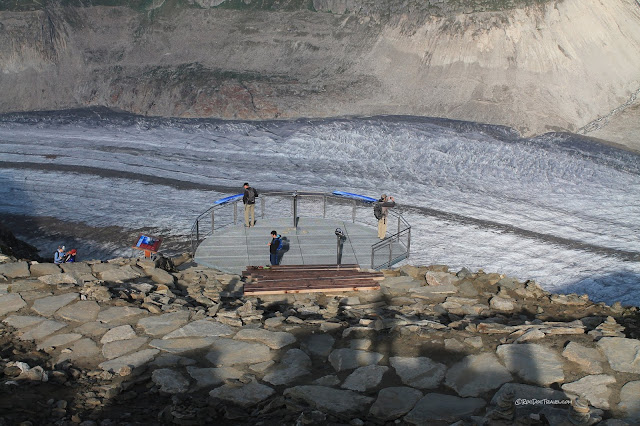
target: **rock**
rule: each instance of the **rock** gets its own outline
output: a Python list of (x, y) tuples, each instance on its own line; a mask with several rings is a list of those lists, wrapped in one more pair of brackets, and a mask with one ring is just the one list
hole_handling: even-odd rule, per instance
[(503, 312), (510, 312), (514, 310), (514, 304), (511, 299), (495, 296), (490, 299), (490, 307), (495, 310)]
[(640, 398), (637, 397), (640, 395), (640, 381), (632, 381), (625, 384), (620, 391), (620, 402), (617, 406), (618, 409), (625, 413), (628, 418), (633, 419), (640, 420)]
[(415, 296), (419, 295), (427, 297), (431, 296), (440, 295), (446, 295), (455, 294), (458, 292), (458, 288), (452, 284), (443, 284), (445, 285), (440, 285), (416, 287), (411, 288), (408, 290), (411, 294), (411, 296)]
[(72, 263), (64, 263), (59, 266), (63, 271), (65, 273), (71, 274), (78, 277), (85, 275), (92, 275), (92, 271), (90, 266), (83, 262), (76, 262)]
[(185, 337), (211, 337), (226, 336), (234, 333), (233, 332), (230, 327), (213, 320), (205, 319), (192, 322), (179, 329), (172, 332), (164, 336), (163, 339), (171, 339)]
[(446, 375), (446, 379), (445, 384), (456, 391), (462, 397), (485, 395), (488, 391), (499, 388), (503, 384), (512, 380), (512, 377), (506, 368), (499, 363), (497, 358), (492, 353), (483, 353), (478, 355), (470, 355), (466, 357), (461, 361), (450, 368)]
[(387, 366), (369, 365), (368, 366), (360, 367), (353, 371), (345, 380), (341, 387), (347, 389), (361, 392), (365, 392), (375, 388), (379, 385), (385, 372), (389, 369)]
[(284, 322), (285, 318), (283, 317), (279, 317), (275, 316), (277, 317), (272, 317), (265, 320), (264, 322), (264, 326), (268, 328), (272, 328), (279, 327)]
[(25, 260), (16, 262), (0, 264), (0, 275), (13, 279), (18, 278), (25, 278), (30, 276), (29, 265)]
[(132, 369), (142, 366), (152, 360), (160, 351), (156, 349), (146, 349), (141, 351), (104, 362), (98, 365), (99, 367), (106, 371), (116, 373), (123, 367), (128, 367)]
[(127, 265), (120, 267), (115, 267), (111, 264), (98, 264), (93, 266), (95, 273), (96, 266), (101, 265), (108, 265), (109, 269), (105, 270), (96, 274), (104, 281), (111, 282), (124, 282), (132, 280), (139, 278), (144, 275), (140, 271), (135, 269), (129, 265)]
[(438, 387), (445, 376), (446, 368), (444, 364), (437, 363), (426, 357), (390, 357), (389, 361), (396, 373), (406, 385), (421, 389), (433, 389)]
[(252, 371), (261, 373), (264, 372), (273, 366), (276, 363), (273, 361), (265, 361), (263, 362), (251, 365), (249, 367)]
[(313, 381), (313, 384), (321, 386), (326, 386), (330, 387), (333, 386), (337, 386), (341, 382), (339, 378), (335, 375), (327, 375)]
[(179, 311), (156, 316), (151, 316), (142, 318), (138, 321), (137, 326), (143, 329), (145, 333), (154, 336), (163, 335), (169, 333), (186, 324), (190, 316), (189, 311)]
[(46, 297), (41, 299), (36, 300), (33, 304), (32, 309), (38, 313), (44, 316), (51, 316), (59, 309), (78, 299), (80, 295), (77, 293), (67, 293), (62, 295)]
[(47, 285), (39, 280), (35, 279), (28, 279), (24, 280), (20, 280), (14, 281), (10, 284), (7, 285), (7, 293), (20, 293), (22, 294), (28, 292), (40, 292), (44, 293)]
[(35, 316), (27, 316), (11, 315), (2, 321), (6, 324), (14, 328), (19, 329), (30, 327), (40, 323), (47, 318)]
[(544, 332), (539, 329), (530, 329), (525, 332), (519, 337), (515, 340), (515, 343), (523, 343), (531, 341), (539, 340), (545, 337), (546, 335)]
[(232, 367), (207, 368), (187, 367), (187, 371), (190, 376), (197, 381), (197, 387), (201, 388), (206, 387), (210, 387), (222, 385), (222, 384), (231, 379), (238, 379), (244, 376), (242, 372)]
[(89, 299), (95, 300), (99, 302), (106, 302), (112, 299), (111, 294), (107, 287), (101, 285), (85, 284), (81, 290), (82, 294), (86, 296)]
[(58, 265), (51, 263), (32, 263), (30, 266), (30, 273), (32, 277), (38, 277), (48, 275), (52, 275), (61, 273), (62, 271)]
[(324, 333), (329, 333), (333, 331), (338, 330), (342, 327), (342, 324), (338, 323), (328, 322), (324, 322), (320, 324), (320, 330)]
[(597, 342), (597, 346), (603, 351), (612, 369), (621, 372), (640, 374), (640, 341), (635, 339), (630, 339), (618, 337), (603, 337)]
[(38, 280), (48, 285), (58, 285), (69, 284), (73, 285), (77, 284), (77, 279), (73, 275), (59, 272), (59, 273), (49, 275), (45, 275), (38, 277)]
[(592, 375), (581, 378), (580, 380), (562, 385), (562, 389), (566, 392), (578, 395), (585, 398), (594, 407), (607, 410), (610, 408), (609, 403), (609, 399), (613, 391), (606, 386), (617, 382), (613, 376), (607, 375)]
[(421, 392), (415, 389), (408, 387), (391, 387), (382, 389), (379, 393), (376, 400), (369, 411), (370, 416), (383, 421), (389, 421), (397, 419), (412, 410), (415, 405), (423, 396)]
[(449, 352), (465, 352), (466, 348), (461, 342), (454, 338), (444, 339), (445, 350)]
[(404, 265), (398, 269), (402, 274), (410, 277), (417, 280), (424, 280), (427, 271), (427, 267), (419, 267), (411, 265)]
[(103, 344), (116, 341), (121, 340), (131, 339), (136, 337), (136, 333), (130, 325), (122, 325), (111, 329), (104, 334), (100, 341)]
[(498, 346), (496, 352), (509, 371), (518, 375), (525, 380), (534, 383), (542, 385), (548, 385), (555, 382), (564, 382), (563, 363), (559, 356), (544, 346), (537, 344), (529, 343), (527, 344), (510, 344)]
[(95, 321), (100, 310), (100, 306), (94, 301), (82, 301), (63, 307), (56, 312), (56, 316), (66, 320), (71, 321), (86, 323), (86, 322)]
[(211, 398), (227, 401), (242, 407), (251, 407), (272, 396), (275, 392), (272, 388), (252, 381), (251, 383), (244, 385), (226, 384), (211, 391), (209, 394)]
[(144, 337), (138, 337), (125, 340), (118, 340), (109, 342), (104, 344), (102, 350), (103, 356), (107, 359), (111, 359), (116, 358), (136, 350), (140, 348), (140, 347), (148, 342), (148, 338)]
[(150, 365), (161, 368), (181, 366), (191, 366), (197, 363), (196, 361), (190, 358), (172, 354), (166, 353), (157, 357)]
[(333, 388), (319, 386), (307, 385), (290, 388), (285, 390), (283, 395), (287, 398), (297, 401), (301, 401), (312, 407), (321, 411), (344, 415), (362, 412), (373, 402), (373, 398), (363, 396), (351, 391), (345, 390), (337, 390)]
[(122, 307), (115, 307), (109, 308), (99, 313), (97, 319), (102, 322), (107, 323), (116, 322), (121, 320), (128, 319), (131, 317), (144, 314), (146, 312), (141, 309), (128, 306), (124, 306)]
[(425, 274), (425, 278), (428, 285), (431, 286), (454, 285), (459, 282), (459, 278), (454, 274), (447, 272), (430, 271)]
[(241, 329), (233, 338), (236, 340), (246, 340), (257, 341), (267, 345), (272, 349), (279, 349), (296, 342), (296, 338), (291, 333), (283, 332), (275, 332), (262, 329)]
[(217, 339), (214, 337), (195, 337), (191, 338), (167, 339), (155, 339), (150, 342), (149, 346), (171, 353), (180, 353), (209, 347)]
[(470, 346), (474, 348), (478, 349), (482, 348), (484, 344), (483, 343), (482, 338), (479, 336), (476, 336), (472, 337), (468, 337), (464, 339), (464, 342)]
[(606, 359), (605, 358), (602, 353), (596, 348), (589, 348), (578, 343), (570, 341), (563, 351), (562, 356), (569, 360), (574, 362), (581, 366), (584, 371), (591, 374), (599, 374), (603, 372), (602, 362)]
[(71, 350), (68, 352), (62, 353), (58, 359), (58, 363), (62, 363), (63, 361), (68, 360), (75, 361), (83, 359), (89, 359), (94, 357), (100, 353), (100, 351), (94, 341), (88, 338), (84, 338), (77, 341), (69, 348)]
[(268, 346), (260, 343), (252, 343), (222, 338), (218, 338), (212, 345), (212, 350), (205, 356), (211, 363), (217, 366), (225, 366), (241, 364), (254, 364), (271, 360), (274, 356)]
[(78, 327), (73, 330), (86, 336), (95, 337), (97, 338), (102, 336), (104, 333), (110, 329), (110, 325), (102, 323), (98, 321), (92, 321), (94, 322), (89, 322), (82, 325)]
[(325, 334), (316, 334), (310, 336), (303, 341), (300, 348), (304, 350), (308, 353), (313, 356), (326, 357), (330, 354), (334, 344), (335, 340), (331, 335)]
[(67, 324), (51, 320), (43, 321), (33, 328), (19, 336), (19, 339), (24, 341), (29, 340), (39, 340), (44, 338), (67, 326)]
[(52, 336), (46, 339), (39, 344), (38, 343), (37, 349), (45, 349), (49, 347), (54, 347), (63, 346), (78, 340), (83, 336), (78, 333), (68, 333), (66, 334), (61, 334)]
[(334, 349), (329, 356), (329, 361), (336, 371), (340, 371), (357, 368), (363, 366), (377, 364), (384, 356), (378, 353), (344, 348), (344, 349)]
[(540, 410), (540, 404), (545, 401), (552, 402), (558, 401), (557, 405), (547, 404), (548, 405), (561, 408), (565, 410), (565, 418), (566, 416), (566, 410), (571, 400), (564, 392), (544, 387), (540, 387), (524, 384), (506, 383), (495, 393), (491, 400), (490, 404), (494, 406), (498, 404), (499, 400), (503, 398), (508, 394), (512, 393), (515, 403), (516, 413), (516, 417), (527, 416), (531, 413), (538, 413)]
[(602, 337), (619, 337), (624, 338), (625, 336), (624, 332), (625, 328), (617, 323), (613, 317), (608, 316), (605, 321), (600, 324), (593, 330), (587, 333), (595, 338)]
[(158, 369), (152, 372), (152, 380), (159, 388), (160, 392), (172, 394), (181, 394), (187, 392), (189, 388), (189, 380), (184, 377), (183, 375), (176, 371), (171, 369)]
[(146, 270), (150, 277), (153, 281), (159, 284), (166, 285), (172, 288), (176, 280), (174, 276), (168, 272), (162, 269), (156, 268)]
[(452, 422), (475, 413), (485, 406), (484, 400), (477, 398), (461, 398), (449, 395), (434, 393), (429, 393), (417, 402), (415, 406), (403, 419), (410, 424), (420, 425), (427, 424), (438, 421)]
[(372, 344), (371, 340), (367, 339), (354, 339), (349, 342), (349, 346), (351, 349), (358, 350), (368, 350)]
[(0, 316), (4, 316), (8, 313), (17, 311), (23, 308), (26, 304), (26, 303), (19, 294), (8, 294), (0, 296)]
[(501, 279), (496, 283), (500, 288), (501, 289), (506, 289), (515, 291), (516, 290), (525, 286), (517, 280), (513, 278), (506, 277)]
[(300, 377), (310, 373), (311, 360), (301, 349), (289, 349), (282, 358), (278, 367), (268, 374), (264, 376), (263, 380), (273, 385), (281, 385), (288, 384)]

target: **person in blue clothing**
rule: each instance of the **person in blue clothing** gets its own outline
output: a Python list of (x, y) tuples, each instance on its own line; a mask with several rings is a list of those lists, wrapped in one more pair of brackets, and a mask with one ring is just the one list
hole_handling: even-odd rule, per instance
[(65, 250), (65, 246), (59, 246), (57, 250), (54, 254), (54, 263), (56, 264), (60, 264), (64, 263)]
[(282, 240), (280, 235), (274, 230), (271, 233), (272, 240), (268, 243), (270, 250), (270, 265), (278, 265), (279, 261), (278, 255), (278, 251), (282, 248)]

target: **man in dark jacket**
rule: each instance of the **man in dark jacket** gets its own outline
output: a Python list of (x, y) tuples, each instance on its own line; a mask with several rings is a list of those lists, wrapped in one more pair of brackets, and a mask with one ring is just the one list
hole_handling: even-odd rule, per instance
[(382, 208), (382, 215), (378, 221), (378, 238), (382, 240), (386, 235), (387, 225), (388, 209), (395, 207), (395, 201), (393, 197), (387, 197), (387, 195), (383, 194), (378, 202)]
[(278, 252), (281, 248), (282, 244), (281, 236), (277, 234), (277, 233), (274, 229), (271, 233), (272, 241), (268, 243), (270, 250), (270, 265), (278, 265)]
[(244, 183), (244, 192), (243, 199), (244, 209), (245, 227), (250, 227), (255, 225), (255, 201), (258, 196), (257, 192), (254, 188), (250, 187), (248, 183)]

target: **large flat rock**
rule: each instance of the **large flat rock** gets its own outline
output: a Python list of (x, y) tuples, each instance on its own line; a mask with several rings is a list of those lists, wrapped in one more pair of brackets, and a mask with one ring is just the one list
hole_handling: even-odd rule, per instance
[(212, 390), (209, 394), (212, 398), (218, 399), (229, 402), (242, 407), (251, 407), (272, 396), (275, 392), (273, 389), (265, 385), (254, 382), (245, 385), (229, 384), (224, 385)]
[(107, 359), (111, 359), (116, 358), (139, 349), (143, 345), (147, 343), (148, 339), (147, 337), (138, 337), (130, 339), (114, 341), (104, 344), (102, 348), (102, 352), (103, 356)]
[[(124, 282), (136, 279), (144, 275), (136, 268), (134, 268), (129, 265), (125, 265), (125, 266), (108, 269), (102, 272), (96, 274), (103, 280), (109, 282)], [(97, 264), (100, 265), (110, 265), (108, 264)], [(98, 265), (94, 265), (94, 267)]]
[(67, 324), (59, 322), (52, 320), (45, 320), (40, 323), (34, 327), (22, 334), (19, 338), (24, 341), (31, 340), (39, 340), (45, 338), (63, 328), (67, 326)]
[(154, 336), (164, 335), (173, 331), (186, 324), (189, 319), (190, 314), (187, 310), (142, 318), (138, 321), (137, 326), (143, 329), (145, 333)]
[(384, 356), (379, 353), (360, 350), (356, 350), (345, 348), (333, 350), (329, 356), (329, 361), (336, 371), (340, 371), (357, 368), (363, 366), (376, 364), (381, 361)]
[(488, 391), (499, 388), (503, 384), (512, 380), (512, 377), (508, 370), (499, 362), (496, 356), (491, 353), (484, 353), (477, 355), (469, 355), (449, 369), (446, 375), (445, 384), (456, 391), (461, 397), (475, 397), (483, 395)]
[(63, 307), (56, 312), (56, 316), (66, 320), (83, 323), (95, 321), (100, 310), (100, 307), (97, 302), (90, 300), (85, 300), (69, 305)]
[(273, 349), (279, 349), (296, 342), (296, 338), (291, 333), (285, 332), (277, 332), (260, 329), (242, 329), (235, 334), (234, 339), (239, 340), (257, 341), (266, 345)]
[(31, 309), (43, 316), (51, 316), (59, 309), (80, 298), (78, 293), (66, 293), (60, 295), (47, 297), (38, 299), (34, 302)]
[(640, 381), (632, 381), (627, 383), (621, 388), (620, 395), (620, 402), (617, 407), (626, 414), (627, 417), (640, 421), (640, 398), (637, 396), (640, 395)]
[(98, 321), (109, 323), (128, 319), (135, 316), (142, 315), (147, 313), (147, 311), (142, 309), (126, 306), (122, 307), (115, 307), (109, 308), (100, 312), (97, 317)]
[(383, 375), (390, 369), (386, 366), (372, 365), (367, 365), (369, 366), (360, 367), (354, 370), (345, 380), (341, 387), (345, 389), (361, 392), (366, 392), (377, 388), (381, 383)]
[(190, 337), (192, 338), (168, 339), (155, 339), (150, 342), (149, 346), (171, 353), (179, 353), (206, 348), (210, 346), (217, 339), (214, 337)]
[(6, 318), (3, 322), (8, 325), (12, 327), (20, 330), (21, 329), (30, 327), (40, 323), (46, 319), (45, 317), (33, 316), (11, 315)]
[(14, 279), (17, 278), (24, 278), (30, 276), (29, 266), (26, 261), (19, 261), (10, 263), (0, 264), (0, 275), (4, 275), (5, 277)]
[(80, 339), (82, 335), (78, 333), (66, 333), (52, 336), (39, 343), (37, 347), (39, 349), (45, 349), (49, 347), (55, 347), (67, 345)]
[(0, 296), (0, 316), (3, 316), (11, 312), (15, 312), (23, 308), (26, 304), (26, 303), (19, 294), (8, 294)]
[(635, 339), (630, 339), (618, 337), (604, 337), (596, 343), (605, 355), (612, 369), (621, 372), (640, 374), (640, 341)]
[(424, 425), (439, 421), (450, 422), (454, 422), (464, 417), (469, 416), (477, 412), (485, 406), (485, 400), (478, 398), (462, 398), (454, 396), (435, 393), (429, 393), (417, 402), (415, 406), (403, 419), (410, 424)]
[(205, 356), (214, 366), (228, 366), (242, 364), (255, 364), (273, 359), (275, 352), (272, 352), (268, 346), (260, 343), (238, 341), (230, 339), (218, 338), (211, 346), (211, 351)]
[(586, 372), (592, 374), (598, 374), (603, 372), (602, 362), (606, 359), (599, 350), (595, 348), (590, 348), (575, 342), (569, 342), (562, 353), (562, 356), (569, 360), (578, 364)]
[(58, 273), (49, 275), (45, 275), (38, 277), (38, 280), (48, 285), (54, 285), (73, 284), (73, 285), (77, 284), (77, 280), (75, 276), (71, 274), (58, 272)]
[(445, 377), (446, 369), (446, 365), (435, 362), (426, 357), (391, 357), (389, 360), (396, 373), (401, 379), (403, 383), (409, 386), (421, 389), (432, 389), (437, 388)]
[(203, 319), (188, 324), (164, 336), (163, 339), (172, 339), (186, 337), (212, 337), (227, 336), (234, 333), (233, 331), (229, 326), (216, 321)]
[(104, 344), (120, 340), (124, 340), (131, 339), (137, 337), (136, 333), (131, 326), (127, 324), (127, 325), (118, 326), (110, 329), (104, 334), (100, 340), (100, 343)]
[(306, 338), (301, 344), (301, 348), (311, 355), (321, 357), (327, 357), (332, 351), (335, 340), (331, 335), (327, 334), (315, 334)]
[(423, 396), (422, 392), (416, 389), (408, 387), (390, 387), (382, 389), (379, 393), (376, 400), (369, 411), (370, 415), (382, 421), (389, 421), (394, 420), (406, 414), (413, 409), (415, 405)]
[(30, 266), (31, 277), (39, 277), (41, 276), (56, 274), (63, 272), (58, 265), (51, 263), (32, 263)]
[(497, 346), (497, 353), (500, 358), (509, 371), (519, 376), (524, 380), (541, 385), (548, 385), (555, 382), (564, 382), (563, 361), (553, 350), (539, 344), (527, 343), (529, 344), (509, 344)]
[(282, 385), (291, 383), (297, 379), (310, 373), (311, 360), (306, 353), (299, 349), (290, 349), (285, 354), (280, 361), (279, 365), (269, 373), (265, 375), (263, 380), (273, 385)]
[(218, 386), (224, 384), (227, 380), (234, 379), (238, 379), (243, 376), (243, 372), (232, 367), (202, 368), (190, 366), (187, 369), (188, 374), (197, 381), (196, 386), (200, 388)]
[(160, 351), (156, 349), (147, 349), (140, 351), (104, 362), (98, 365), (99, 367), (106, 371), (117, 373), (122, 367), (129, 367), (132, 369), (139, 367), (151, 361)]
[(576, 381), (562, 385), (562, 389), (566, 392), (574, 394), (585, 398), (594, 407), (607, 410), (610, 408), (609, 401), (613, 390), (606, 385), (616, 383), (615, 377), (608, 375), (600, 374), (602, 375), (592, 375), (584, 377)]
[(48, 285), (37, 279), (27, 279), (15, 281), (8, 285), (7, 289), (9, 293), (19, 293), (34, 292), (36, 291), (41, 292), (45, 292), (42, 290), (48, 287)]
[(176, 394), (188, 392), (190, 383), (188, 379), (184, 377), (181, 373), (172, 369), (158, 369), (152, 372), (152, 381), (158, 386), (161, 393)]
[(355, 392), (347, 390), (338, 390), (333, 388), (321, 386), (306, 385), (290, 388), (285, 390), (283, 395), (287, 398), (303, 402), (313, 408), (323, 411), (340, 414), (355, 414), (366, 411), (371, 403), (373, 402), (373, 398), (361, 395)]
[(62, 353), (61, 354), (58, 360), (58, 364), (59, 363), (65, 360), (69, 360), (74, 361), (86, 359), (92, 359), (100, 354), (100, 350), (96, 344), (92, 339), (86, 338), (82, 338), (82, 339), (75, 341), (70, 348), (70, 352)]

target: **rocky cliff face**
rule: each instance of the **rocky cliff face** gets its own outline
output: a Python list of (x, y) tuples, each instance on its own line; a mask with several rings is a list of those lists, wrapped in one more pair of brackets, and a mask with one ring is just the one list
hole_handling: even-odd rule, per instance
[(256, 119), (382, 114), (425, 115), (509, 125), (528, 135), (558, 129), (575, 131), (626, 103), (640, 87), (640, 5), (634, 0), (492, 1), (377, 2), (362, 0), (314, 0), (310, 2), (176, 0), (129, 2), (130, 7), (114, 6), (118, 1), (102, 1), (80, 7), (58, 2), (44, 2), (45, 6), (0, 11), (0, 112), (54, 109), (101, 105), (146, 115)]

